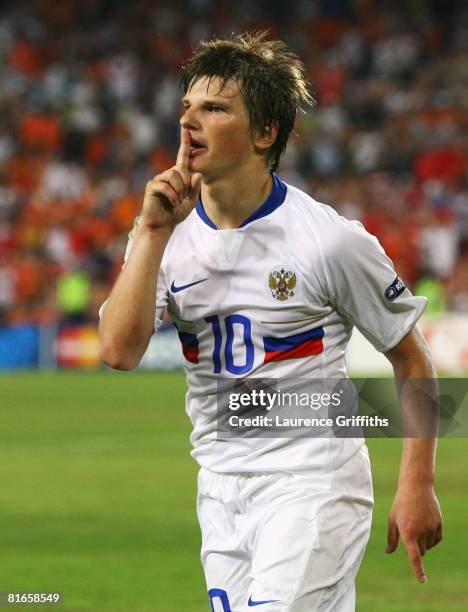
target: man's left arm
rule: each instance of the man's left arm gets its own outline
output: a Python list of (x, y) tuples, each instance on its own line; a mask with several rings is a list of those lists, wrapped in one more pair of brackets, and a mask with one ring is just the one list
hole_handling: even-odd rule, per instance
[[(386, 552), (391, 553), (396, 549), (400, 538), (404, 544), (416, 578), (423, 583), (427, 581), (422, 561), (425, 552), (439, 543), (442, 539), (442, 518), (439, 504), (434, 492), (434, 479), (437, 424), (437, 415), (434, 409), (436, 398), (424, 393), (413, 393), (419, 380), (424, 388), (424, 381), (430, 386), (437, 377), (429, 349), (419, 329), (415, 326), (395, 347), (384, 354), (392, 364), (398, 388), (405, 388), (405, 381), (413, 389), (412, 393), (399, 392), (403, 418), (408, 420), (409, 428), (415, 437), (404, 437), (398, 486), (390, 514), (388, 528), (388, 542)], [(415, 379), (415, 385), (411, 386), (411, 379)], [(433, 389), (437, 389), (434, 382)], [(427, 436), (424, 432), (431, 432)]]

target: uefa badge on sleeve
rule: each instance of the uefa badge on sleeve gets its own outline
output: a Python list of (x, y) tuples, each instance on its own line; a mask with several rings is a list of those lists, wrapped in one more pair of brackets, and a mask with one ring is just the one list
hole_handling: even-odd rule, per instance
[(278, 301), (283, 302), (294, 298), (297, 294), (299, 289), (298, 282), (298, 278), (296, 272), (288, 266), (279, 265), (269, 272), (268, 284), (272, 297)]
[(397, 297), (401, 295), (406, 288), (405, 284), (401, 278), (397, 276), (393, 282), (389, 285), (385, 291), (385, 297), (390, 301), (394, 301)]

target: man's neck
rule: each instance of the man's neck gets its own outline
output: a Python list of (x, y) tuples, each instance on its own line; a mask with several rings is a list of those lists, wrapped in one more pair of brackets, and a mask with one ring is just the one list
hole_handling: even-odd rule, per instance
[(272, 177), (268, 170), (255, 174), (239, 172), (234, 173), (225, 178), (202, 184), (201, 195), (205, 212), (218, 229), (232, 229), (237, 228), (267, 199), (271, 192), (273, 183)]

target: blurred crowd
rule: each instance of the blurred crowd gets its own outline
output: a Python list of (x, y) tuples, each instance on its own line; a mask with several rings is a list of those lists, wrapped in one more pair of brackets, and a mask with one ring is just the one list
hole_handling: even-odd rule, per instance
[(140, 208), (145, 182), (174, 163), (179, 138), (178, 123), (180, 111), (180, 63), (198, 40), (255, 28), (269, 28), (272, 37), (282, 38), (303, 57), (317, 108), (301, 115), (278, 174), (319, 200), (331, 204), (347, 217), (360, 220), (381, 242), (404, 280), (417, 292), (429, 295), (431, 311), (468, 311), (468, 215), (466, 117), (468, 94), (468, 11), (465, 2), (349, 0), (239, 1), (215, 0), (80, 0), (3, 2), (0, 11), (0, 324), (93, 320), (120, 269), (127, 235)]

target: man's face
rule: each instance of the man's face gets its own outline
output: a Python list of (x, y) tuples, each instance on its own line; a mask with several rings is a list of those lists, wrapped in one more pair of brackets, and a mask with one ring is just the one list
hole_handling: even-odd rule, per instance
[(190, 161), (190, 171), (195, 172), (201, 172), (207, 181), (223, 178), (229, 175), (230, 171), (249, 164), (256, 155), (253, 141), (249, 128), (249, 119), (247, 110), (236, 82), (230, 81), (220, 90), (221, 83), (219, 78), (213, 77), (209, 83), (209, 77), (202, 77), (189, 89), (183, 99), (184, 112), (181, 118), (181, 125), (189, 130), (192, 143)]

